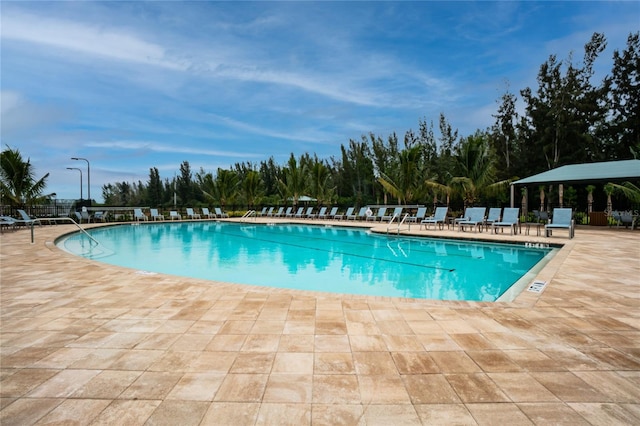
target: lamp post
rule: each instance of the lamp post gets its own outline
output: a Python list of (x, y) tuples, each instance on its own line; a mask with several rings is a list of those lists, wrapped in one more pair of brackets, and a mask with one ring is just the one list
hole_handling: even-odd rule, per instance
[(82, 170), (79, 168), (75, 168), (67, 167), (68, 170), (76, 170), (80, 172), (80, 198), (81, 202), (83, 198), (83, 194), (82, 175)]
[(88, 186), (88, 195), (89, 205), (91, 205), (90, 186), (90, 165), (89, 160), (88, 160), (85, 158), (73, 157), (70, 159), (75, 160), (81, 160), (86, 161), (87, 165), (87, 172), (88, 178), (87, 176)]

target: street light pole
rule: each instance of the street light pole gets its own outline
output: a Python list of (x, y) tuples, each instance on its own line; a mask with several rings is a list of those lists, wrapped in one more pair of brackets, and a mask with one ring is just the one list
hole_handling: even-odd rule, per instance
[(82, 175), (82, 170), (79, 168), (75, 168), (67, 167), (68, 170), (78, 170), (80, 173), (80, 198), (81, 202), (83, 198), (83, 194)]
[(90, 165), (89, 160), (88, 160), (85, 158), (73, 157), (70, 159), (75, 160), (81, 160), (86, 161), (87, 165), (87, 172), (88, 178), (87, 176), (88, 186), (88, 194), (89, 206), (91, 202), (90, 189)]

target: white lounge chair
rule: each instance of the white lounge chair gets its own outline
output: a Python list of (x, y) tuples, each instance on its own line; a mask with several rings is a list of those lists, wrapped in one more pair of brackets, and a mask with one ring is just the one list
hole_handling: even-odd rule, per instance
[(448, 207), (437, 207), (435, 212), (433, 216), (423, 219), (420, 223), (420, 230), (424, 226), (427, 230), (430, 225), (434, 225), (434, 229), (437, 227), (443, 228), (445, 223), (448, 210)]
[(277, 211), (278, 212), (273, 213), (273, 211), (272, 211), (267, 215), (273, 217), (277, 217), (283, 213), (284, 209), (284, 207), (279, 207)]
[(569, 233), (569, 237), (570, 239), (574, 237), (574, 221), (572, 218), (572, 208), (554, 208), (552, 217), (551, 222), (545, 225), (545, 236), (549, 237), (554, 229), (567, 229)]
[(201, 219), (201, 215), (195, 212), (193, 208), (186, 208), (186, 214), (187, 218), (194, 219)]
[(90, 220), (94, 220), (92, 221), (97, 222), (99, 221), (102, 222), (106, 222), (107, 217), (104, 211), (97, 211), (91, 216)]
[(139, 208), (135, 208), (134, 211), (134, 219), (137, 221), (148, 221), (148, 217), (141, 211), (143, 210)]
[(159, 213), (158, 209), (154, 208), (151, 208), (150, 210), (150, 214), (151, 218), (155, 221), (159, 220), (164, 221), (164, 215), (163, 215)]
[(224, 218), (228, 218), (229, 216), (229, 215), (221, 210), (222, 209), (218, 207), (214, 208), (214, 209), (216, 216), (217, 217)]
[(491, 228), (495, 234), (499, 228), (509, 227), (512, 236), (517, 230), (517, 226), (519, 222), (519, 208), (505, 208), (502, 216), (502, 220), (492, 223)]
[(327, 212), (327, 207), (322, 207), (318, 213), (319, 214), (315, 215), (317, 219), (327, 219), (327, 215), (326, 210)]
[(266, 215), (267, 213), (267, 207), (263, 207), (260, 213), (258, 213), (258, 217), (259, 216), (261, 217)]
[(182, 220), (182, 216), (176, 211), (171, 210), (169, 216), (171, 220)]

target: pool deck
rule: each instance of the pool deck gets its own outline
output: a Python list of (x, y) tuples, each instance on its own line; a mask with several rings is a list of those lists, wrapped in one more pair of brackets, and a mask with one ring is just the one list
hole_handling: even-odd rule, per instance
[[(75, 231), (72, 225), (35, 227), (35, 244), (30, 243), (30, 230), (5, 230), (0, 237), (1, 320), (0, 327), (0, 425), (71, 424), (290, 425), (413, 425), (640, 424), (640, 231), (580, 226), (571, 241), (562, 230), (549, 237), (450, 231), (420, 231), (413, 225), (411, 234), (565, 245), (535, 278), (548, 282), (542, 293), (523, 291), (514, 301), (493, 303), (455, 302), (341, 295), (238, 285), (146, 273), (81, 259), (58, 249), (51, 242), (62, 233)], [(340, 225), (373, 225), (342, 221)], [(386, 232), (386, 225), (377, 224), (378, 231)]]

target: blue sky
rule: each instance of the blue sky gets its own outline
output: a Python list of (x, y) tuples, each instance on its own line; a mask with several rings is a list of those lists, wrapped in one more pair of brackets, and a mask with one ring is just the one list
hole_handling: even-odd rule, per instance
[(408, 129), (417, 130), (419, 119), (436, 122), (442, 112), (463, 137), (493, 124), (498, 99), (508, 87), (514, 94), (526, 87), (537, 88), (536, 77), (540, 65), (553, 53), (565, 60), (571, 51), (578, 63), (593, 32), (604, 32), (609, 44), (597, 63), (597, 81), (611, 70), (613, 49), (624, 50), (628, 34), (640, 29), (640, 2), (141, 2), (1, 2), (1, 145), (19, 149), (34, 165), (38, 177), (50, 172), (47, 190), (62, 198), (79, 198), (79, 173), (66, 167), (82, 168), (86, 198), (86, 162), (69, 160), (79, 156), (91, 161), (91, 197), (100, 201), (104, 183), (148, 181), (150, 167), (158, 167), (162, 178), (172, 178), (186, 160), (194, 172), (202, 168), (210, 173), (243, 161), (258, 162), (272, 157), (283, 166), (290, 154), (315, 153), (322, 159), (340, 155), (340, 146), (371, 132), (384, 138), (395, 131), (401, 139)]

